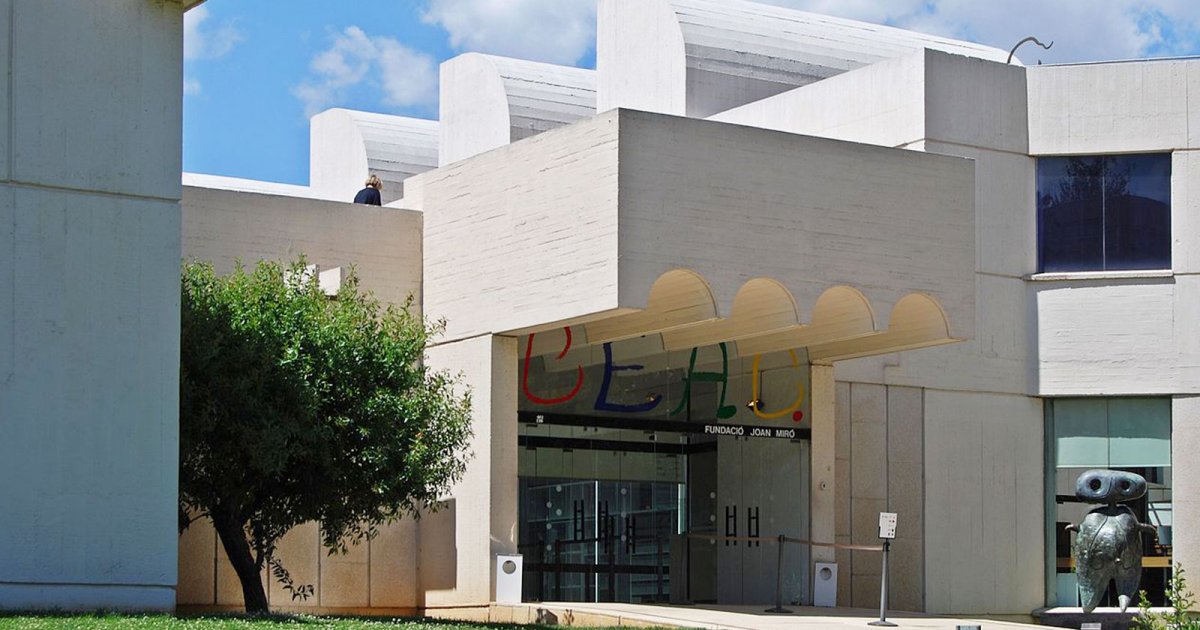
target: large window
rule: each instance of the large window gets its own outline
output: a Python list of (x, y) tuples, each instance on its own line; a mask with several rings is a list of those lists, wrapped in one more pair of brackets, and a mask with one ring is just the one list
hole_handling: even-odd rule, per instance
[(1162, 269), (1170, 269), (1170, 190), (1171, 154), (1140, 155), (1078, 156), (1039, 158), (1037, 164), (1037, 186), (1039, 221), (1039, 270), (1045, 272)]
[[(1094, 505), (1079, 502), (1074, 493), (1076, 479), (1086, 470), (1100, 468), (1130, 471), (1143, 476), (1148, 482), (1148, 495), (1129, 504), (1141, 521), (1157, 527), (1157, 538), (1143, 537), (1143, 572), (1141, 585), (1155, 605), (1164, 605), (1164, 586), (1170, 574), (1172, 542), (1171, 398), (1076, 398), (1046, 400), (1047, 438), (1047, 541), (1048, 605), (1078, 606), (1075, 560), (1072, 547), (1076, 535), (1065, 529), (1068, 524), (1078, 524)], [(1110, 591), (1102, 605), (1116, 605), (1116, 594)]]

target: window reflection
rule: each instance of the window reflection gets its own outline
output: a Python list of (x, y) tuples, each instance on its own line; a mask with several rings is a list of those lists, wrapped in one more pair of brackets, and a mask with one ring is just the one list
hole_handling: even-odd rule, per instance
[(1170, 190), (1171, 154), (1121, 155), (1038, 158), (1037, 185), (1039, 220), (1039, 270), (1045, 272), (1156, 269), (1170, 269)]
[[(1052, 427), (1053, 449), (1048, 468), (1053, 476), (1052, 500), (1053, 541), (1047, 541), (1053, 552), (1054, 583), (1047, 586), (1057, 596), (1048, 603), (1060, 606), (1079, 606), (1073, 548), (1074, 534), (1065, 529), (1068, 524), (1079, 524), (1094, 505), (1082, 502), (1074, 496), (1076, 479), (1087, 470), (1101, 468), (1133, 472), (1146, 478), (1148, 489), (1146, 496), (1125, 504), (1131, 508), (1140, 521), (1156, 527), (1158, 537), (1143, 536), (1143, 571), (1140, 588), (1146, 591), (1151, 603), (1157, 606), (1165, 605), (1165, 588), (1170, 576), (1173, 532), (1172, 513), (1172, 473), (1170, 457), (1171, 412), (1169, 398), (1083, 398), (1047, 400), (1047, 418)], [(1115, 586), (1111, 584), (1101, 606), (1118, 606)]]

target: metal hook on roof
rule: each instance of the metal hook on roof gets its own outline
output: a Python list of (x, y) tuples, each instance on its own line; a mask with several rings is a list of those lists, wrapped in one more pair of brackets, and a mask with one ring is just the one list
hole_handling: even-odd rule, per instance
[(1050, 50), (1054, 43), (1052, 40), (1048, 45), (1041, 43), (1036, 37), (1030, 36), (1019, 41), (1011, 50), (1007, 59), (1006, 64), (1010, 64), (1015, 53), (1018, 48), (1025, 43), (1031, 41), (1044, 49)]

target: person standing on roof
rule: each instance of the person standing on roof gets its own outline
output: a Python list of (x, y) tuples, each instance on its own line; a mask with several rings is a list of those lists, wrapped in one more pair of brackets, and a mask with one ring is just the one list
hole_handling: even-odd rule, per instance
[(358, 192), (354, 199), (354, 203), (370, 205), (381, 206), (381, 198), (380, 191), (383, 187), (382, 182), (376, 175), (372, 174), (367, 178), (364, 188)]

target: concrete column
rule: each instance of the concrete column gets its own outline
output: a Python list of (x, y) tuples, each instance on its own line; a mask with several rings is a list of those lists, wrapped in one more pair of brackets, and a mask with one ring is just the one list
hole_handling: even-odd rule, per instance
[(0, 481), (0, 608), (123, 609), (173, 609), (177, 578), (177, 511), (182, 59), (182, 5), (176, 0), (0, 0)]
[[(836, 532), (836, 479), (835, 472), (836, 450), (836, 423), (834, 371), (832, 365), (813, 364), (811, 368), (811, 380), (810, 384), (812, 433), (811, 484), (811, 539), (818, 542), (835, 542)], [(813, 562), (835, 562), (836, 550), (828, 547), (813, 547), (811, 556)]]
[(1172, 408), (1172, 449), (1173, 553), (1173, 562), (1182, 565), (1188, 573), (1190, 585), (1194, 589), (1200, 574), (1200, 538), (1195, 533), (1200, 530), (1200, 463), (1195, 456), (1200, 448), (1200, 397), (1174, 397)]
[(440, 345), (428, 350), (428, 365), (462, 375), (463, 384), (470, 388), (472, 399), (473, 433), (470, 448), (473, 455), (464, 478), (453, 489), (445, 508), (420, 520), (420, 584), (426, 608), (437, 608), (486, 605), (494, 599), (494, 554), (516, 552), (518, 529), (517, 420), (517, 350), (515, 338), (486, 335)]

